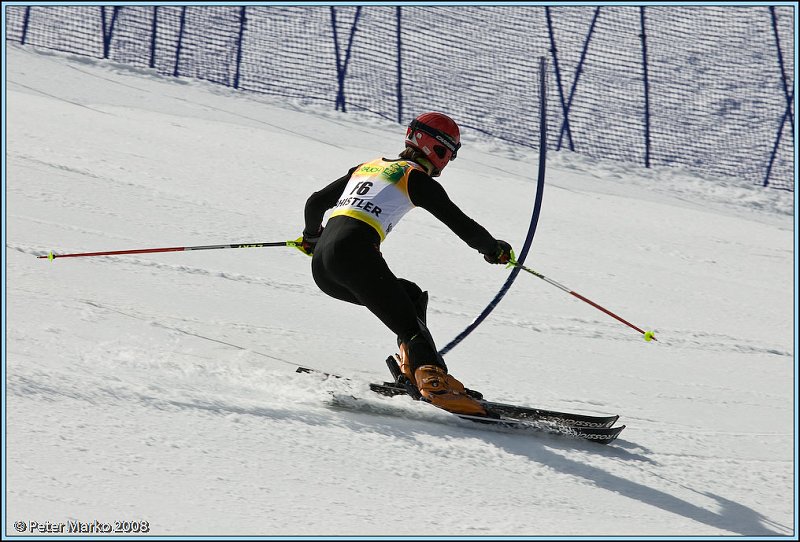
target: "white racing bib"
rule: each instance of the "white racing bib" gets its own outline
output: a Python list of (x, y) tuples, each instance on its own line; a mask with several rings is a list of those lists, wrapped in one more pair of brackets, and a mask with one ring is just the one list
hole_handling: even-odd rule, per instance
[(359, 166), (354, 172), (341, 196), (335, 206), (331, 216), (349, 216), (367, 223), (378, 232), (382, 241), (405, 214), (414, 207), (408, 194), (407, 181), (412, 170), (423, 168), (413, 162), (403, 160), (391, 161), (377, 159)]

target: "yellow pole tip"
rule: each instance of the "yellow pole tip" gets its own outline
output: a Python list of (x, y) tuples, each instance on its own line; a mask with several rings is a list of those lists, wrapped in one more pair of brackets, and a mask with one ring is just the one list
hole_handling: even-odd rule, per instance
[(646, 333), (645, 331), (644, 337), (645, 341), (649, 342), (655, 339), (654, 332), (652, 331), (647, 331)]

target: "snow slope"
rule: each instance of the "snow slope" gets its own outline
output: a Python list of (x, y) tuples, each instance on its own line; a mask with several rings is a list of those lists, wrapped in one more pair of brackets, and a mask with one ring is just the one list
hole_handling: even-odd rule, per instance
[[(620, 413), (627, 428), (611, 447), (556, 437), (484, 429), (408, 399), (371, 397), (364, 384), (389, 377), (382, 360), (394, 350), (394, 337), (367, 310), (328, 298), (315, 287), (307, 257), (287, 247), (49, 260), (34, 257), (48, 253), (287, 240), (299, 236), (306, 197), (362, 160), (398, 152), (405, 129), (381, 120), (236, 92), (200, 82), (162, 78), (121, 66), (11, 46), (7, 48), (5, 503), (3, 535), (16, 536), (15, 522), (144, 521), (158, 535), (365, 535), (554, 536), (559, 535), (788, 536), (796, 532), (796, 465), (793, 194), (675, 172), (638, 170), (551, 153), (541, 219), (527, 264), (658, 335), (653, 344), (620, 323), (531, 275), (523, 274), (490, 318), (446, 358), (453, 374), (494, 400), (597, 414)], [(381, 249), (394, 271), (430, 290), (429, 325), (441, 347), (462, 330), (495, 294), (509, 272), (484, 260), (423, 210), (415, 210), (391, 234)], [(536, 152), (495, 145), (465, 133), (463, 149), (441, 178), (452, 199), (496, 236), (522, 247), (535, 195)], [(353, 377), (353, 384), (293, 373), (297, 363)], [(343, 408), (332, 403), (332, 393), (361, 397), (378, 410)]]

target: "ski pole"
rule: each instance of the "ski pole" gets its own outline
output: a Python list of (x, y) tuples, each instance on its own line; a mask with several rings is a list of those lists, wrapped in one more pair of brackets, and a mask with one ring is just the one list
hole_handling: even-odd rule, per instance
[(657, 340), (653, 331), (645, 331), (634, 325), (612, 312), (580, 294), (532, 269), (529, 268), (512, 259), (508, 265), (517, 267), (549, 283), (583, 301), (605, 313), (644, 335), (645, 341)]
[(57, 258), (104, 256), (134, 254), (170, 252), (221, 249), (248, 248), (277, 247), (285, 246), (290, 247), (299, 248), (301, 244), (302, 238), (294, 241), (268, 242), (241, 243), (235, 244), (213, 245), (177, 247), (155, 248), (110, 251), (81, 253), (61, 254), (56, 254), (52, 251), (46, 255), (36, 257), (41, 259), (45, 258), (52, 261)]

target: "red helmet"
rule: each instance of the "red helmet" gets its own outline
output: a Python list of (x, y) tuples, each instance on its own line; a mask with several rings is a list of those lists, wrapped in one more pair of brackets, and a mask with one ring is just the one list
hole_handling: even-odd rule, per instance
[(454, 160), (460, 147), (460, 133), (458, 125), (449, 116), (436, 112), (428, 112), (420, 115), (410, 123), (407, 131), (405, 144), (421, 151), (434, 166), (433, 176), (438, 176), (450, 160)]

